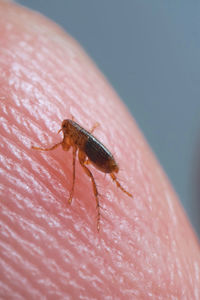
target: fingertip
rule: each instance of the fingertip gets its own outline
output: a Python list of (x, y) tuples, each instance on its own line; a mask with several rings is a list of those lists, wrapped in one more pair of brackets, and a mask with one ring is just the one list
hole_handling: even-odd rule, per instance
[[(170, 297), (194, 297), (199, 288), (199, 275), (200, 263), (198, 243), (172, 189), (170, 184), (128, 111), (105, 79), (77, 43), (56, 25), (40, 15), (10, 3), (0, 2), (0, 16), (2, 49), (0, 64), (1, 70), (0, 77), (2, 97), (9, 97), (10, 102), (2, 102), (2, 120), (10, 126), (1, 129), (2, 136), (1, 153), (3, 158), (1, 168), (3, 191), (1, 197), (7, 201), (2, 204), (1, 219), (4, 223), (2, 233), (3, 256), (8, 265), (3, 264), (1, 269), (4, 287), (9, 286), (11, 295), (25, 295), (28, 300), (34, 295), (54, 297), (59, 294), (62, 298), (73, 295), (75, 299), (84, 298), (103, 298), (110, 297), (132, 299), (133, 293), (142, 299), (151, 294), (164, 299), (166, 295)], [(62, 121), (72, 114), (79, 124), (88, 130), (97, 121), (101, 126), (95, 132), (95, 136), (113, 152), (120, 167), (119, 176), (120, 183), (127, 189), (126, 193), (95, 169), (92, 169), (98, 183), (102, 188), (101, 202), (108, 213), (108, 220), (102, 218), (100, 226), (96, 221), (95, 201), (91, 183), (78, 164), (75, 195), (71, 206), (66, 208), (66, 203), (72, 180), (72, 156), (61, 149), (44, 153), (32, 154), (25, 141), (37, 142), (41, 147), (59, 142), (56, 133)], [(95, 242), (98, 230), (101, 234), (101, 247)], [(19, 272), (19, 277), (16, 272), (9, 272), (11, 267)], [(29, 289), (22, 283), (29, 282)], [(32, 145), (32, 149), (43, 150)], [(16, 263), (15, 256), (21, 263)], [(188, 273), (192, 280), (188, 281)], [(184, 285), (184, 295), (181, 289)], [(8, 244), (10, 250), (6, 252)]]

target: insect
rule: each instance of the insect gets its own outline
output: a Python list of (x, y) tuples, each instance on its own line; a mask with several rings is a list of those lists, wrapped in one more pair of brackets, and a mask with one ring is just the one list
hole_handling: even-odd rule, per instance
[(108, 173), (119, 188), (130, 197), (133, 195), (131, 194), (123, 188), (117, 179), (115, 173), (118, 173), (119, 168), (113, 156), (109, 150), (97, 139), (92, 134), (94, 130), (99, 124), (96, 123), (93, 127), (90, 132), (86, 130), (74, 121), (69, 119), (67, 119), (62, 122), (61, 128), (58, 133), (62, 131), (63, 135), (63, 140), (60, 142), (49, 148), (31, 147), (36, 150), (48, 151), (56, 149), (57, 147), (61, 145), (64, 151), (68, 151), (72, 146), (73, 152), (73, 159), (72, 163), (73, 169), (73, 180), (68, 202), (71, 203), (73, 196), (74, 192), (75, 180), (75, 166), (77, 151), (78, 155), (79, 162), (82, 167), (84, 171), (90, 178), (92, 182), (93, 190), (96, 201), (97, 213), (97, 230), (100, 231), (100, 219), (101, 215), (100, 212), (99, 195), (94, 177), (87, 165), (91, 164), (99, 170), (104, 173)]

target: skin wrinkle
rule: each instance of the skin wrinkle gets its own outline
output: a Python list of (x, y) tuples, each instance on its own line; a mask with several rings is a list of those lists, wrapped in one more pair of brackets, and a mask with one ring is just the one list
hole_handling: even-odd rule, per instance
[[(39, 264), (37, 268), (37, 266), (35, 266), (36, 269), (34, 270), (39, 270), (40, 267), (41, 269), (41, 264), (39, 268)], [(49, 273), (50, 272), (51, 272), (50, 266), (52, 266), (48, 264)], [(55, 244), (52, 240), (49, 244), (49, 245), (54, 244)], [(29, 268), (30, 270), (33, 268)], [(21, 243), (23, 244), (22, 240)], [(31, 273), (33, 273), (32, 270)], [(30, 257), (29, 260), (30, 262)], [(54, 282), (55, 284), (55, 279)], [(53, 281), (52, 284), (53, 286)], [(19, 238), (19, 237), (18, 236), (18, 238)], [(17, 240), (18, 240), (18, 239), (17, 238)], [(28, 250), (28, 249), (27, 248), (27, 250)], [(22, 258), (21, 257), (21, 259), (22, 259)], [(39, 263), (39, 262), (38, 261), (38, 263)], [(19, 267), (19, 264), (18, 265)], [(28, 271), (28, 268), (27, 269)]]
[[(71, 298), (76, 299), (146, 299), (150, 298), (163, 299), (199, 299), (199, 270), (200, 262), (198, 245), (170, 186), (134, 122), (110, 86), (73, 39), (65, 35), (62, 30), (39, 15), (19, 8), (13, 9), (13, 5), (0, 3), (1, 43), (0, 63), (1, 121), (5, 125), (0, 127), (2, 139), (1, 151), (0, 180), (5, 186), (0, 192), (1, 204), (1, 222), (2, 236), (0, 240), (1, 252), (0, 263), (1, 271), (0, 280), (5, 286), (3, 297), (15, 295), (15, 299), (26, 299), (47, 297), (51, 299)], [(71, 161), (72, 157), (71, 151), (64, 153), (61, 148), (49, 153), (37, 153), (30, 149), (31, 145), (50, 146), (62, 139), (61, 135), (57, 135), (62, 119), (74, 115), (77, 121), (88, 130), (97, 120), (101, 125), (94, 134), (114, 153), (120, 166), (119, 180), (134, 196), (133, 201), (122, 194), (111, 180), (91, 167), (101, 194), (100, 203), (103, 207), (102, 214), (101, 231), (98, 236), (95, 225), (96, 217), (95, 204), (91, 183), (77, 162), (77, 177), (74, 198), (71, 207), (66, 204), (72, 179)]]

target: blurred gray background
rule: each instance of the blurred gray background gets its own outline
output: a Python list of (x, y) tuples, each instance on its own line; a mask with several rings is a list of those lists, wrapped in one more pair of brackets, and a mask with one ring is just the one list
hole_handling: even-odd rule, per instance
[(200, 109), (200, 2), (196, 0), (191, 1), (183, 0), (178, 1), (170, 0), (166, 1), (154, 0), (103, 0), (99, 1), (89, 0), (47, 0), (18, 0), (16, 2), (38, 11), (52, 19), (59, 24), (75, 38), (81, 44), (103, 72), (126, 104), (139, 125), (165, 170), (181, 200), (193, 225), (200, 236)]

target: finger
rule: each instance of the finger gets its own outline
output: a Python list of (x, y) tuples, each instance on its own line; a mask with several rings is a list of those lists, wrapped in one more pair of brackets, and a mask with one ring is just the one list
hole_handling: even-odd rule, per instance
[[(35, 297), (59, 298), (116, 299), (141, 299), (149, 297), (165, 299), (178, 298), (199, 299), (200, 260), (198, 243), (170, 185), (158, 163), (155, 159), (130, 115), (115, 93), (87, 56), (72, 38), (68, 36), (56, 25), (37, 14), (9, 3), (0, 2), (1, 45), (0, 58), (1, 121), (1, 189), (0, 193), (1, 235), (0, 243), (1, 291), (2, 298), (20, 298), (31, 299)], [(60, 148), (45, 153), (30, 149), (32, 145), (44, 148), (50, 147), (60, 142), (57, 132), (63, 120), (72, 114), (80, 125), (89, 130), (96, 121), (101, 125), (94, 134), (114, 153), (119, 167), (118, 180), (133, 196), (132, 200), (115, 186), (110, 177), (90, 167), (101, 195), (100, 206), (105, 208), (106, 216), (102, 217), (100, 233), (96, 231), (96, 204), (90, 180), (77, 163), (74, 197), (71, 207), (66, 205), (72, 182), (72, 153), (64, 151)]]

